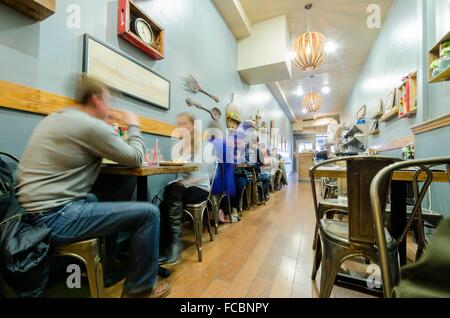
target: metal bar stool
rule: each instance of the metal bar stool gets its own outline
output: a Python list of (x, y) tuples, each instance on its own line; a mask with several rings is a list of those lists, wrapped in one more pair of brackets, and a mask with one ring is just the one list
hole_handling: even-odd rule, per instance
[[(215, 181), (218, 168), (218, 163), (216, 159), (214, 169), (213, 176), (210, 181), (210, 190), (208, 198), (204, 201), (197, 204), (189, 204), (185, 205), (184, 210), (187, 215), (189, 215), (193, 222), (194, 233), (195, 235), (198, 253), (198, 261), (202, 263), (203, 257), (203, 222), (206, 211), (207, 223), (208, 231), (210, 236), (210, 240), (213, 241), (214, 237), (212, 231), (210, 215), (208, 205), (212, 204), (213, 208), (214, 208), (213, 198), (212, 193), (212, 189), (214, 181)], [(216, 228), (216, 234), (217, 232), (217, 226)]]
[(93, 298), (100, 298), (104, 297), (104, 284), (103, 269), (101, 257), (103, 246), (98, 239), (90, 239), (92, 240), (83, 241), (61, 246), (55, 247), (54, 252), (51, 256), (66, 256), (75, 258), (81, 261), (85, 266), (87, 274), (91, 296)]

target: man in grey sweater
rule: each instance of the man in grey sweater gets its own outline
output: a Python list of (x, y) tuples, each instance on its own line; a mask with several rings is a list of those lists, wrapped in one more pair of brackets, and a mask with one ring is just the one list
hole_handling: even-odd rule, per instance
[(163, 297), (170, 292), (170, 284), (157, 282), (159, 247), (159, 209), (150, 203), (140, 202), (98, 202), (95, 197), (89, 193), (99, 174), (103, 157), (129, 167), (141, 167), (144, 159), (144, 142), (140, 132), (138, 116), (125, 111), (122, 118), (128, 125), (128, 141), (123, 141), (106, 121), (112, 112), (108, 104), (108, 91), (101, 83), (85, 78), (81, 81), (79, 104), (52, 114), (40, 122), (34, 131), (25, 150), (17, 172), (17, 197), (19, 202), (28, 212), (26, 220), (36, 226), (44, 226), (51, 229), (49, 240), (51, 245), (65, 244), (124, 231), (132, 231), (130, 265), (123, 292), (123, 297)]

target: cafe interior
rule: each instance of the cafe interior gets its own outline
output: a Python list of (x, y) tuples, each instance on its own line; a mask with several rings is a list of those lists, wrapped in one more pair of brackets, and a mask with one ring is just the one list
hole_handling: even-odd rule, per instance
[(75, 298), (385, 298), (450, 297), (450, 0), (0, 0), (0, 289), (0, 297)]

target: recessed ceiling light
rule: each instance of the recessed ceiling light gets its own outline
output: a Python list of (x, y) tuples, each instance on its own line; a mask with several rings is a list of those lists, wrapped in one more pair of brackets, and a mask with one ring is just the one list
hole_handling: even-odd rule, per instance
[(298, 87), (296, 94), (298, 96), (302, 96), (304, 95), (304, 91), (302, 87)]
[(337, 49), (337, 45), (336, 43), (332, 41), (328, 41), (326, 44), (325, 49), (327, 53), (334, 53)]
[(328, 86), (326, 86), (322, 88), (322, 93), (327, 94), (329, 94), (331, 90)]

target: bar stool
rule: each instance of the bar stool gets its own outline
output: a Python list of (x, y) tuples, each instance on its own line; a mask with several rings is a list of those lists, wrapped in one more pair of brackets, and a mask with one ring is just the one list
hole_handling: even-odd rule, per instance
[(244, 200), (246, 204), (246, 210), (250, 210), (250, 202), (248, 194), (248, 186), (246, 187), (244, 187), (242, 191), (241, 198), (239, 204), (239, 212), (241, 217), (242, 217), (244, 206)]
[[(190, 204), (185, 206), (184, 209), (185, 213), (189, 215), (193, 222), (194, 232), (196, 240), (197, 247), (198, 253), (198, 261), (202, 263), (203, 255), (202, 251), (203, 245), (203, 222), (205, 213), (208, 209), (208, 199), (198, 204)], [(206, 213), (208, 230), (210, 236), (210, 240), (214, 242), (214, 237), (212, 231), (211, 225), (211, 221), (208, 213)]]
[[(210, 190), (208, 198), (204, 201), (197, 204), (188, 204), (184, 206), (184, 212), (189, 215), (193, 222), (194, 233), (195, 235), (198, 253), (198, 261), (202, 263), (203, 255), (203, 222), (206, 211), (208, 231), (210, 236), (210, 240), (213, 241), (214, 239), (212, 231), (211, 224), (210, 214), (208, 209), (208, 205), (212, 205), (213, 210), (214, 209), (214, 199), (212, 193), (212, 189), (214, 181), (215, 181), (218, 168), (218, 161), (216, 160), (212, 179), (210, 181)], [(216, 223), (216, 219), (217, 214), (213, 211), (214, 220)], [(217, 233), (217, 225), (216, 227), (216, 235)]]
[(83, 263), (86, 269), (89, 285), (91, 296), (93, 298), (100, 298), (104, 297), (104, 288), (102, 259), (101, 255), (104, 255), (103, 246), (98, 238), (56, 247), (55, 248), (52, 256), (66, 256), (78, 259)]

